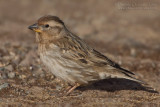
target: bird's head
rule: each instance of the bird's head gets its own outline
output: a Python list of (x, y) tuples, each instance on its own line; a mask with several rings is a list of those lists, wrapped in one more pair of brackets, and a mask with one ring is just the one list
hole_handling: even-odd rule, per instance
[(39, 37), (37, 38), (42, 40), (47, 39), (45, 40), (49, 39), (48, 40), (55, 38), (56, 38), (58, 37), (60, 32), (63, 30), (64, 30), (65, 26), (62, 20), (56, 16), (47, 15), (45, 16), (44, 16), (39, 19), (38, 20), (36, 23), (28, 27), (30, 29), (36, 32), (36, 33)]

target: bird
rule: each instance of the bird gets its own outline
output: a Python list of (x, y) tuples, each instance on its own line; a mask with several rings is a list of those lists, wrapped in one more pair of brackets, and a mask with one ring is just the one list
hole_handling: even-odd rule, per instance
[(75, 89), (80, 86), (84, 86), (97, 81), (105, 79), (114, 78), (119, 78), (131, 80), (140, 83), (144, 83), (144, 82), (136, 78), (134, 73), (128, 70), (123, 68), (117, 63), (113, 61), (106, 56), (101, 53), (87, 44), (86, 42), (76, 35), (71, 32), (66, 26), (62, 20), (59, 17), (50, 15), (45, 15), (38, 19), (35, 24), (32, 25), (28, 27), (29, 29), (34, 31), (36, 36), (36, 41), (38, 45), (38, 51), (40, 58), (42, 62), (46, 67), (51, 72), (58, 78), (66, 82), (72, 86), (67, 89), (66, 95), (68, 95)]

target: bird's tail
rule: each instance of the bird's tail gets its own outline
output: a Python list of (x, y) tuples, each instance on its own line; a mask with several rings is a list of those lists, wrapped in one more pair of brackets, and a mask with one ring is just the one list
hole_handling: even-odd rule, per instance
[(119, 78), (126, 79), (137, 82), (137, 83), (141, 84), (141, 87), (142, 85), (145, 89), (146, 90), (151, 92), (155, 92), (158, 93), (155, 89), (151, 87), (145, 82), (136, 78), (135, 76), (134, 78), (135, 74), (127, 70), (123, 69), (119, 69), (106, 67), (106, 69), (105, 67), (106, 72), (99, 72), (99, 75), (100, 79), (115, 78)]
[(121, 78), (131, 80), (139, 83), (145, 85), (147, 85), (147, 83), (143, 82), (145, 81), (140, 80), (135, 77), (134, 78), (135, 74), (125, 69), (121, 68), (118, 69), (113, 67), (107, 67), (106, 70), (106, 72), (101, 72), (99, 75), (101, 79), (112, 78)]

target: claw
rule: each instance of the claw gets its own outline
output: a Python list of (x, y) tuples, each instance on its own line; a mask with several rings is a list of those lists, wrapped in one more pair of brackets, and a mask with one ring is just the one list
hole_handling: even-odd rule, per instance
[(67, 96), (75, 89), (79, 86), (81, 85), (77, 83), (78, 84), (76, 84), (68, 90), (66, 94)]

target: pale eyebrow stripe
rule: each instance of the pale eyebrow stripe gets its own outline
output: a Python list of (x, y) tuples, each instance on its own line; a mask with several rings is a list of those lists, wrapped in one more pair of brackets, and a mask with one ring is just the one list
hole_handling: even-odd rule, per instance
[(50, 28), (57, 29), (58, 31), (58, 33), (60, 33), (62, 29), (62, 28), (58, 26), (55, 26)]

